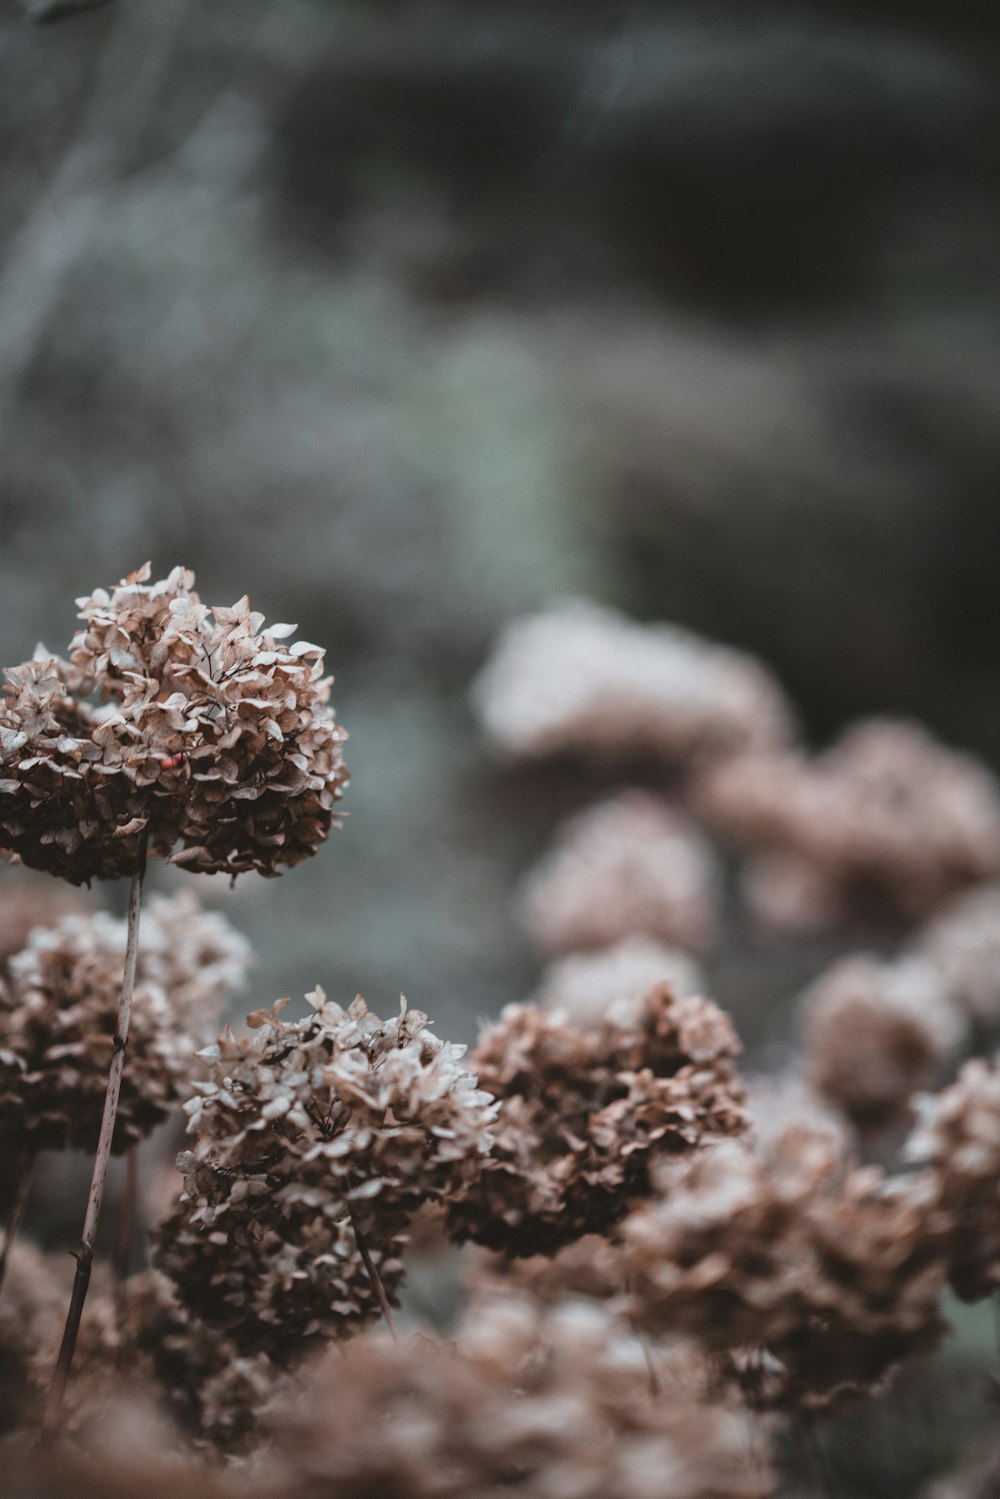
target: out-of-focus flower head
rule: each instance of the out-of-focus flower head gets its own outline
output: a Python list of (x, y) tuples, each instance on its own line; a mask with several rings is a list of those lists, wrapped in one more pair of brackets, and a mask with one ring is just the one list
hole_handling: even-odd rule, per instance
[(747, 1415), (734, 1401), (713, 1401), (705, 1392), (706, 1372), (686, 1348), (658, 1355), (659, 1394), (652, 1393), (646, 1353), (638, 1339), (601, 1307), (576, 1302), (545, 1310), (521, 1295), (479, 1299), (469, 1308), (452, 1344), (440, 1345), (423, 1338), (401, 1348), (373, 1336), (356, 1341), (337, 1359), (324, 1358), (304, 1391), (275, 1421), (273, 1464), (277, 1499), (322, 1499), (331, 1494), (388, 1499), (483, 1499), (510, 1488), (533, 1499), (557, 1495), (594, 1499), (762, 1499), (774, 1490), (767, 1452), (748, 1460), (753, 1435)]
[(789, 742), (792, 713), (778, 684), (756, 660), (672, 625), (639, 625), (610, 609), (573, 599), (545, 613), (517, 620), (508, 626), (474, 688), (474, 701), (488, 733), (500, 748), (514, 757), (533, 757), (564, 752), (603, 756), (654, 757), (682, 766), (707, 756), (752, 748), (775, 748)]
[(1000, 1289), (1000, 1065), (975, 1058), (966, 1063), (955, 1082), (937, 1095), (926, 1095), (918, 1101), (918, 1121), (905, 1150), (910, 1159), (932, 1171), (939, 1218), (938, 1233), (947, 1240), (950, 1281), (957, 1294), (966, 1301), (979, 1301)]
[[(30, 1149), (95, 1149), (107, 1086), (127, 936), (126, 924), (103, 912), (67, 916), (52, 928), (35, 928), (26, 947), (10, 960), (10, 983), (0, 994), (0, 1128)], [(248, 943), (219, 915), (202, 912), (191, 895), (153, 899), (144, 915), (129, 1038), (129, 1063), (123, 1081), (113, 1148), (121, 1152), (167, 1118), (186, 1093), (195, 1051), (216, 1028), (230, 991), (241, 983), (249, 957)]]
[(26, 946), (31, 933), (37, 927), (51, 927), (67, 916), (85, 913), (94, 908), (94, 901), (88, 892), (69, 888), (15, 866), (0, 870), (0, 971), (5, 971), (9, 959)]
[(703, 978), (699, 966), (687, 955), (648, 937), (636, 934), (599, 951), (571, 954), (552, 963), (544, 970), (533, 1002), (549, 1011), (562, 1011), (575, 1027), (588, 1028), (610, 1020), (619, 1025), (634, 1025), (647, 995), (655, 987), (666, 983), (680, 998), (703, 992)]
[(727, 1142), (660, 1170), (660, 1195), (641, 1204), (623, 1224), (623, 1272), (631, 1289), (631, 1309), (638, 1325), (651, 1333), (694, 1336), (714, 1353), (730, 1358), (729, 1373), (761, 1407), (817, 1409), (876, 1386), (900, 1360), (934, 1345), (943, 1330), (938, 1308), (946, 1270), (939, 1243), (926, 1230), (935, 1209), (930, 1175), (890, 1180), (873, 1168), (849, 1167), (834, 1134), (792, 1126), (761, 1157), (742, 1142)]
[(526, 927), (543, 951), (557, 953), (604, 946), (630, 935), (645, 934), (694, 953), (707, 948), (715, 926), (716, 867), (710, 847), (697, 829), (659, 798), (643, 791), (626, 791), (577, 815), (560, 830), (555, 846), (522, 887), (521, 906)]
[(409, 1220), (423, 1203), (448, 1200), (481, 1171), (496, 1106), (461, 1062), (466, 1048), (439, 1041), (426, 1027), (426, 1015), (402, 1005), (399, 1015), (382, 1022), (359, 997), (345, 1010), (318, 990), (307, 997), (312, 1011), (304, 1020), (285, 1022), (276, 1008), (250, 1016), (254, 1036), (236, 1039), (228, 1030), (204, 1056), (208, 1076), (187, 1106), (194, 1143), (179, 1162), (186, 1179), (180, 1205), (159, 1229), (158, 1261), (189, 1311), (232, 1333), (243, 1351), (272, 1351), (280, 1358), (312, 1338), (347, 1336), (378, 1313), (379, 1304), (356, 1237), (361, 1233), (389, 1296), (403, 1275), (399, 1257)]
[(501, 1101), (492, 1150), (478, 1179), (449, 1204), (449, 1220), (456, 1235), (513, 1255), (549, 1254), (587, 1233), (607, 1231), (648, 1188), (650, 1164), (659, 1155), (687, 1152), (708, 1137), (736, 1133), (745, 1127), (742, 1088), (732, 1062), (740, 1047), (727, 1017), (711, 1002), (697, 997), (678, 998), (664, 984), (650, 992), (636, 1012), (620, 1024), (608, 1019), (587, 1031), (531, 1006), (508, 1005), (498, 1022), (486, 1029), (472, 1058), (481, 1083)]
[(962, 1016), (950, 1003), (939, 975), (927, 960), (911, 955), (889, 964), (861, 955), (840, 959), (808, 989), (802, 999), (806, 1072), (820, 1093), (859, 1126), (880, 1126), (903, 1116), (914, 1093), (930, 1084), (935, 1074), (959, 1048), (967, 1030)]
[(920, 949), (939, 974), (950, 1002), (971, 1020), (985, 1026), (995, 1026), (1000, 1019), (1000, 886), (992, 885), (961, 896), (931, 924), (924, 935)]
[[(697, 787), (696, 801), (712, 825), (724, 836), (748, 850), (793, 860), (793, 867), (810, 869), (809, 906), (821, 913), (824, 888), (830, 909), (840, 914), (888, 912), (912, 920), (921, 920), (957, 891), (1000, 872), (1000, 789), (990, 773), (971, 757), (945, 749), (916, 724), (876, 718), (853, 726), (830, 750), (812, 759), (796, 753), (753, 753), (708, 769)], [(782, 902), (771, 901), (776, 913)]]
[(235, 875), (252, 869), (270, 876), (315, 852), (328, 833), (348, 775), (341, 756), (345, 733), (332, 716), (321, 648), (302, 642), (284, 645), (294, 626), (263, 627), (263, 616), (252, 612), (245, 597), (231, 608), (203, 606), (193, 588), (194, 575), (181, 567), (152, 584), (148, 564), (115, 588), (78, 600), (85, 625), (73, 639), (68, 663), (38, 647), (33, 660), (8, 672), (7, 700), (0, 712), (0, 845), (19, 854), (24, 863), (77, 883), (133, 873), (144, 837), (151, 851), (195, 870)]

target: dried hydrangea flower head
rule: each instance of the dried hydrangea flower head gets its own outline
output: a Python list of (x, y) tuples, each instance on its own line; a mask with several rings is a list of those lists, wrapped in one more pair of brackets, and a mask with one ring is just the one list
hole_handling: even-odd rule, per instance
[(727, 1017), (709, 1001), (697, 997), (677, 998), (666, 985), (651, 990), (628, 1024), (607, 1020), (587, 1031), (568, 1023), (566, 1017), (521, 1005), (507, 1006), (498, 1022), (486, 1029), (472, 1058), (482, 1085), (501, 1101), (492, 1150), (479, 1178), (449, 1204), (449, 1220), (455, 1236), (518, 1256), (553, 1252), (585, 1234), (607, 1231), (648, 1188), (650, 1163), (659, 1155), (686, 1152), (709, 1137), (737, 1133), (745, 1126), (741, 1086), (732, 1061), (740, 1047)]
[(159, 1229), (158, 1264), (173, 1279), (179, 1298), (193, 1313), (232, 1333), (244, 1351), (266, 1350), (285, 1358), (311, 1338), (347, 1336), (378, 1314), (379, 1301), (363, 1258), (367, 1247), (389, 1296), (403, 1273), (398, 1258), (409, 1221), (423, 1203), (447, 1200), (480, 1172), (496, 1107), (462, 1063), (465, 1048), (441, 1042), (426, 1028), (426, 1015), (402, 1005), (399, 1015), (382, 1022), (360, 997), (344, 1010), (318, 990), (308, 997), (312, 1012), (303, 1020), (285, 1022), (276, 1010), (251, 1016), (254, 1036), (236, 1039), (227, 1031), (205, 1057), (208, 1074), (187, 1106), (194, 1145), (179, 1163), (186, 1176), (180, 1207)]
[[(94, 1149), (102, 1114), (120, 990), (127, 926), (105, 912), (68, 916), (54, 927), (35, 929), (26, 948), (10, 960), (11, 982), (0, 998), (0, 1128), (32, 1149)], [(245, 940), (219, 915), (200, 911), (192, 896), (186, 894), (151, 901), (144, 924), (144, 943), (139, 955), (129, 1047), (129, 1065), (123, 1084), (113, 1146), (118, 1152), (147, 1135), (177, 1107), (186, 1092), (195, 1051), (216, 1028), (231, 989), (241, 984), (250, 953)]]
[(40, 1349), (48, 1348), (61, 1325), (64, 1306), (64, 1292), (48, 1258), (32, 1244), (20, 1239), (11, 1246), (0, 1296), (0, 1433), (36, 1418), (40, 1392), (35, 1376), (35, 1366)]
[(752, 658), (671, 625), (641, 625), (597, 604), (574, 600), (509, 625), (474, 689), (474, 701), (488, 734), (508, 755), (530, 757), (566, 752), (600, 755), (657, 757), (682, 766), (705, 755), (782, 746), (790, 739), (792, 715), (781, 689), (761, 665)]
[(927, 1086), (948, 1059), (953, 1057), (964, 1039), (966, 1023), (950, 1003), (938, 973), (927, 960), (912, 956), (887, 964), (863, 955), (839, 960), (811, 986), (802, 999), (806, 1071), (815, 1088), (859, 1127), (879, 1127), (903, 1116), (914, 1093)]
[(666, 983), (676, 995), (683, 997), (703, 993), (704, 983), (700, 968), (689, 956), (648, 937), (635, 934), (601, 951), (571, 954), (546, 966), (533, 1002), (543, 1009), (563, 1012), (576, 1026), (587, 1028), (611, 1021), (620, 1025), (634, 1025), (647, 994), (656, 986)]
[(946, 909), (927, 929), (920, 949), (939, 974), (950, 1002), (973, 1022), (984, 1027), (995, 1027), (1000, 1021), (1000, 886), (992, 885), (965, 894)]
[(938, 1244), (926, 1231), (935, 1207), (930, 1177), (891, 1180), (872, 1168), (850, 1168), (842, 1158), (836, 1135), (793, 1126), (762, 1157), (740, 1142), (727, 1142), (662, 1170), (659, 1196), (640, 1205), (623, 1224), (623, 1269), (631, 1289), (631, 1306), (637, 1325), (654, 1333), (693, 1336), (718, 1355), (733, 1355), (729, 1372), (761, 1407), (820, 1409), (877, 1385), (899, 1361), (934, 1344), (944, 1329), (937, 1309), (946, 1271)]
[(920, 1098), (918, 1123), (906, 1147), (907, 1156), (933, 1172), (941, 1232), (947, 1242), (950, 1282), (962, 1300), (977, 1301), (1000, 1289), (1000, 1065), (975, 1058), (965, 1064), (956, 1081), (941, 1093)]
[(283, 644), (295, 627), (278, 625), (268, 631), (244, 598), (231, 608), (203, 606), (193, 588), (194, 575), (181, 567), (152, 584), (148, 565), (113, 589), (79, 600), (84, 627), (73, 638), (69, 663), (51, 656), (40, 646), (33, 661), (8, 672), (8, 697), (0, 713), (0, 846), (17, 852), (25, 863), (76, 883), (133, 874), (143, 847), (193, 869), (235, 875), (251, 869), (269, 875), (314, 853), (327, 834), (347, 777), (341, 753), (345, 734), (332, 715), (321, 649), (307, 643)]
[(751, 754), (707, 770), (696, 794), (701, 810), (721, 833), (749, 850), (780, 854), (812, 869), (816, 886), (825, 885), (839, 912), (887, 910), (911, 920), (923, 919), (952, 894), (1000, 872), (1000, 788), (986, 769), (971, 757), (945, 749), (918, 726), (900, 721), (875, 719), (856, 724), (829, 750), (811, 760), (799, 755)]
[(511, 1488), (528, 1499), (567, 1494), (580, 1499), (762, 1499), (774, 1490), (767, 1454), (751, 1462), (752, 1430), (746, 1414), (734, 1403), (713, 1402), (701, 1393), (705, 1373), (686, 1350), (662, 1356), (658, 1372), (664, 1395), (651, 1394), (646, 1356), (640, 1342), (599, 1306), (575, 1304), (544, 1311), (527, 1298), (509, 1295), (478, 1302), (467, 1312), (453, 1344), (441, 1345), (419, 1338), (403, 1349), (369, 1336), (317, 1366), (303, 1393), (275, 1420), (274, 1475), (276, 1499), (325, 1499), (332, 1494), (402, 1499), (419, 1494), (438, 1499), (483, 1499)]
[(87, 892), (64, 887), (36, 874), (14, 867), (0, 872), (0, 972), (5, 973), (8, 960), (27, 945), (31, 932), (37, 927), (51, 927), (67, 916), (84, 913), (93, 909), (93, 902)]
[(523, 884), (520, 902), (524, 923), (536, 943), (547, 953), (560, 953), (605, 946), (629, 935), (646, 934), (688, 951), (701, 952), (709, 945), (716, 922), (716, 869), (711, 849), (698, 830), (658, 797), (632, 789), (587, 809), (561, 828), (554, 848)]

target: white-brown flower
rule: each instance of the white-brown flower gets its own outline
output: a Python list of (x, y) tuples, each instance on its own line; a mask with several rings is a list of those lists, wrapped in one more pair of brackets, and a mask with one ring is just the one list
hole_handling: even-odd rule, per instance
[(523, 884), (520, 902), (525, 925), (538, 945), (550, 954), (602, 947), (631, 935), (644, 934), (694, 953), (707, 948), (715, 928), (717, 872), (711, 849), (698, 830), (660, 798), (632, 789), (587, 809), (559, 829), (555, 846)]
[(452, 1344), (415, 1339), (405, 1348), (368, 1336), (316, 1367), (305, 1389), (276, 1420), (272, 1466), (277, 1499), (415, 1499), (485, 1499), (510, 1489), (527, 1499), (663, 1499), (763, 1499), (774, 1490), (768, 1452), (755, 1449), (750, 1421), (736, 1401), (711, 1398), (705, 1369), (686, 1348), (655, 1355), (659, 1393), (651, 1391), (648, 1356), (639, 1340), (600, 1306), (572, 1303), (545, 1310), (526, 1297), (510, 1294), (478, 1300), (467, 1312)]
[(0, 846), (17, 852), (24, 862), (76, 883), (133, 873), (145, 838), (151, 851), (196, 870), (234, 875), (251, 870), (271, 875), (313, 853), (328, 834), (347, 776), (341, 753), (345, 734), (332, 715), (321, 649), (304, 642), (284, 644), (294, 627), (278, 625), (267, 630), (244, 598), (231, 608), (206, 608), (193, 590), (194, 575), (181, 568), (151, 585), (148, 565), (113, 589), (79, 600), (84, 626), (72, 640), (70, 663), (39, 649), (33, 661), (8, 672), (8, 700), (0, 712)]
[(208, 1074), (187, 1106), (193, 1146), (180, 1160), (186, 1183), (179, 1207), (159, 1229), (158, 1263), (174, 1281), (179, 1298), (193, 1313), (231, 1332), (243, 1351), (266, 1350), (283, 1359), (314, 1338), (347, 1336), (378, 1314), (379, 1302), (361, 1250), (369, 1252), (390, 1297), (403, 1274), (399, 1258), (410, 1219), (425, 1202), (449, 1200), (480, 1172), (496, 1107), (462, 1063), (465, 1048), (441, 1042), (427, 1028), (425, 1014), (405, 1008), (386, 1022), (373, 1015), (359, 996), (346, 1010), (316, 991), (307, 997), (312, 1011), (303, 1021), (283, 1021), (276, 1009), (249, 1017), (254, 1036), (236, 1039), (228, 1030), (204, 1056)]
[(475, 687), (475, 702), (488, 734), (506, 752), (517, 757), (534, 757), (567, 751), (593, 755), (654, 756), (678, 765), (750, 747), (775, 747), (789, 742), (792, 715), (780, 687), (756, 660), (672, 625), (638, 625), (610, 609), (576, 599), (509, 625)]
[(486, 1028), (472, 1059), (481, 1082), (500, 1102), (492, 1149), (480, 1175), (449, 1203), (449, 1220), (455, 1235), (518, 1256), (553, 1252), (589, 1232), (606, 1232), (649, 1187), (649, 1170), (658, 1156), (687, 1152), (709, 1137), (737, 1133), (746, 1127), (742, 1088), (732, 1062), (740, 1047), (728, 1019), (713, 1003), (698, 997), (678, 998), (662, 984), (631, 1014), (584, 1029), (531, 1006), (508, 1005), (497, 1023)]
[(780, 856), (813, 871), (808, 906), (818, 914), (826, 898), (837, 912), (888, 913), (920, 921), (954, 893), (1000, 872), (1000, 789), (991, 774), (972, 757), (945, 749), (914, 723), (875, 718), (852, 726), (827, 752), (810, 759), (798, 753), (753, 753), (710, 768), (699, 783), (696, 800), (717, 831), (748, 851)]
[[(10, 960), (10, 983), (0, 994), (0, 1129), (30, 1149), (94, 1149), (103, 1109), (117, 1016), (127, 932), (125, 922), (99, 912), (67, 916), (54, 927), (34, 929), (25, 948)], [(189, 894), (151, 900), (143, 919), (125, 1073), (113, 1149), (122, 1151), (164, 1120), (186, 1094), (195, 1051), (216, 1028), (230, 990), (240, 984), (250, 955), (246, 941), (219, 915), (203, 912)]]
[(939, 974), (927, 960), (910, 956), (888, 964), (860, 955), (839, 960), (811, 986), (802, 999), (806, 1070), (810, 1080), (823, 1096), (860, 1126), (880, 1126), (904, 1115), (913, 1093), (928, 1085), (947, 1060), (955, 1055), (965, 1035), (965, 1020), (949, 1002)]

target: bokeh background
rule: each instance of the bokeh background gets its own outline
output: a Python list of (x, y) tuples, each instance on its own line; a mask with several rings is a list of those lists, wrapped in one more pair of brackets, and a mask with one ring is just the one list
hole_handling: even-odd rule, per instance
[[(121, 0), (59, 22), (50, 0), (8, 4), (0, 20), (0, 396), (2, 660), (21, 661), (39, 638), (61, 651), (75, 626), (73, 599), (152, 558), (155, 576), (185, 562), (208, 602), (251, 601), (328, 647), (353, 775), (344, 827), (316, 859), (277, 882), (243, 882), (230, 911), (259, 947), (252, 1004), (312, 987), (391, 1005), (400, 989), (458, 1037), (530, 987), (538, 964), (510, 920), (510, 888), (560, 816), (593, 798), (594, 784), (566, 766), (513, 775), (492, 761), (467, 708), (467, 686), (505, 620), (566, 593), (587, 593), (641, 617), (676, 620), (763, 655), (778, 671), (818, 743), (855, 715), (881, 709), (919, 716), (942, 737), (999, 763), (996, 481), (1000, 464), (1000, 101), (1000, 32), (993, 3), (611, 0)], [(729, 972), (719, 997), (731, 1001), (741, 982)]]

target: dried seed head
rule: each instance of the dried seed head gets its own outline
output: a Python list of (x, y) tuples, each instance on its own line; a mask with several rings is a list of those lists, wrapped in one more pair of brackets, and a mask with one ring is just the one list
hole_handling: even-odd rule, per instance
[(266, 632), (245, 598), (231, 608), (208, 609), (193, 590), (193, 574), (178, 567), (163, 581), (150, 584), (148, 565), (112, 589), (78, 601), (85, 624), (72, 641), (70, 663), (39, 648), (33, 661), (8, 672), (7, 702), (0, 711), (0, 846), (16, 851), (25, 863), (77, 883), (132, 873), (145, 836), (151, 851), (198, 871), (237, 874), (253, 869), (269, 876), (315, 852), (332, 826), (332, 809), (348, 778), (341, 755), (345, 733), (332, 717), (321, 649), (306, 643), (283, 644), (293, 627), (279, 625)]
[[(112, 1053), (127, 935), (126, 924), (98, 911), (88, 916), (68, 916), (53, 927), (35, 929), (26, 948), (10, 960), (10, 984), (0, 995), (0, 1128), (31, 1149), (95, 1149)], [(240, 983), (250, 954), (245, 940), (219, 915), (202, 912), (192, 897), (186, 894), (151, 900), (143, 922), (128, 1048), (129, 1061), (122, 1088), (113, 1147), (119, 1152), (146, 1135), (175, 1109), (187, 1088), (195, 1050), (216, 1027), (230, 989)]]
[(605, 946), (630, 935), (645, 934), (692, 952), (702, 952), (710, 942), (716, 922), (716, 870), (710, 847), (697, 830), (660, 798), (633, 789), (590, 808), (562, 827), (555, 847), (523, 884), (521, 903), (525, 925), (538, 945), (546, 952), (557, 953)]
[(650, 1163), (659, 1155), (686, 1152), (707, 1137), (737, 1133), (745, 1127), (741, 1086), (731, 1061), (739, 1046), (727, 1018), (711, 1002), (698, 998), (678, 999), (665, 985), (651, 991), (629, 1023), (606, 1021), (586, 1031), (530, 1006), (508, 1006), (498, 1023), (486, 1029), (472, 1058), (482, 1084), (501, 1101), (492, 1150), (480, 1176), (448, 1208), (454, 1235), (515, 1255), (551, 1253), (587, 1233), (607, 1231), (648, 1188)]

